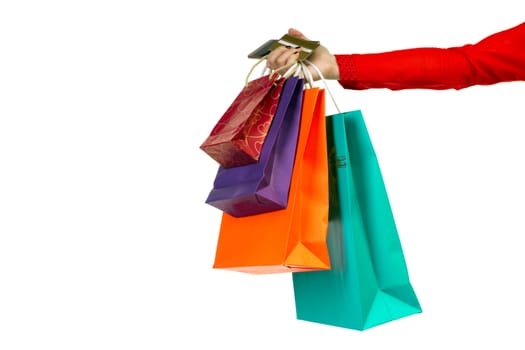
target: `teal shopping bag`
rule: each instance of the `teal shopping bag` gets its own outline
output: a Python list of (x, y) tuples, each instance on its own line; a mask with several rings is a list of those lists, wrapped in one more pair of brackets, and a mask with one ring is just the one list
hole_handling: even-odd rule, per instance
[(331, 270), (310, 272), (293, 272), (293, 285), (297, 319), (358, 330), (364, 330), (394, 320), (421, 312), (421, 307), (410, 281), (406, 263), (395, 222), (377, 158), (360, 110), (327, 116), (327, 136), (329, 159), (330, 205), (327, 242), (331, 263)]

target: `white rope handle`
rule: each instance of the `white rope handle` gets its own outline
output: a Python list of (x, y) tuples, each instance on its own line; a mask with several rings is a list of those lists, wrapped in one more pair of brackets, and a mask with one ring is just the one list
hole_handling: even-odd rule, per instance
[(309, 86), (312, 87), (314, 86), (314, 80), (310, 70), (308, 68), (304, 63), (303, 61), (300, 61), (301, 70), (304, 78)]
[[(305, 80), (305, 84), (310, 85), (308, 86), (313, 87), (314, 80), (312, 75), (309, 69), (305, 65), (302, 61), (298, 61), (291, 65), (281, 76), (286, 79), (292, 76), (303, 78)], [(278, 72), (286, 67), (282, 67), (275, 70), (274, 72)]]
[[(262, 62), (266, 60), (267, 55), (262, 57), (251, 67), (246, 77), (245, 84), (246, 85), (248, 85), (250, 77), (252, 74), (255, 68)], [(262, 77), (266, 73), (267, 67), (265, 67), (262, 72), (261, 75)], [(273, 73), (271, 74), (269, 74), (270, 79), (274, 78), (273, 77)]]
[[(293, 75), (294, 76), (298, 76), (299, 71), (298, 68), (298, 63), (296, 62), (285, 71), (282, 75), (283, 76), (281, 77), (288, 78)], [(278, 71), (279, 69), (283, 69), (285, 67), (282, 67), (275, 71)]]
[[(275, 74), (279, 74), (286, 79), (293, 75), (294, 76), (298, 76), (305, 79), (305, 83), (311, 87), (315, 86), (314, 85), (314, 80), (311, 72), (306, 65), (311, 66), (315, 70), (319, 76), (320, 80), (323, 82), (325, 89), (328, 93), (338, 113), (341, 113), (339, 108), (330, 90), (322, 73), (318, 67), (310, 61), (305, 59), (305, 60), (296, 62), (287, 69), (282, 75), (278, 72), (286, 68), (285, 66), (279, 68), (274, 70), (270, 71), (269, 78), (272, 79)], [(262, 62), (266, 60), (267, 55), (262, 57), (252, 66), (247, 75), (245, 84), (248, 85), (249, 79), (255, 68)], [(266, 66), (260, 76), (264, 76), (268, 68)]]
[[(309, 60), (305, 60), (303, 61), (312, 67), (313, 67), (316, 72), (317, 72), (325, 87), (325, 89), (329, 94), (332, 101), (338, 113), (342, 113), (341, 112), (329, 88), (323, 75), (318, 67), (310, 61)], [(311, 72), (307, 69), (309, 72), (311, 77)]]

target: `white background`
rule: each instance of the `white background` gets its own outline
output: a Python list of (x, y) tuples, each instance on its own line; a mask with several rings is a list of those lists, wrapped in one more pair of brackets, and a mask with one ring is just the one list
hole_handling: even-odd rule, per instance
[(342, 110), (362, 109), (381, 164), (412, 280), (424, 312), (362, 332), (295, 320), (291, 278), (289, 274), (256, 276), (212, 269), (221, 212), (204, 203), (218, 166), (198, 147), (241, 88), (253, 62), (245, 56), (268, 39), (281, 37), (292, 25), (337, 53), (372, 52), (420, 46), (452, 46), (475, 42), (487, 35), (523, 22), (520, 1), (333, 1), (311, 2), (261, 1), (94, 1), (3, 1), (0, 6), (0, 350), (31, 349), (362, 349), (410, 349), (477, 348), (524, 349), (523, 316), (525, 312), (523, 276), (525, 172), (523, 168), (525, 83), (519, 82), (454, 91), (345, 91), (335, 82), (328, 84)]

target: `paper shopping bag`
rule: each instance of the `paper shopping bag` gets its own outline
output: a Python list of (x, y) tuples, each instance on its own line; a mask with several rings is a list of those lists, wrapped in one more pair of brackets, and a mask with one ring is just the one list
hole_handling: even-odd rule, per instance
[(326, 147), (325, 103), (324, 90), (317, 88), (304, 89), (299, 134), (287, 208), (271, 212), (237, 218), (223, 212), (213, 268), (226, 269), (257, 274), (330, 269), (330, 264), (326, 240), (328, 221), (328, 168)]
[(215, 178), (213, 186), (206, 200), (207, 203), (233, 216), (238, 217), (263, 213), (285, 208), (287, 205), (300, 121), (304, 81), (297, 77), (291, 77), (286, 80), (283, 87), (275, 115), (262, 148), (260, 157), (258, 162), (241, 166), (226, 168), (220, 166)]
[(360, 110), (327, 116), (330, 183), (330, 202), (329, 225), (327, 241), (331, 260), (331, 271), (297, 273), (293, 273), (293, 285), (297, 319), (358, 330), (364, 330), (394, 320), (421, 312), (421, 308), (409, 278), (403, 251), (377, 158)]
[(284, 83), (284, 79), (265, 75), (247, 83), (213, 128), (209, 135), (201, 145), (200, 148), (221, 165), (226, 168), (254, 163), (259, 160), (261, 149), (275, 114), (281, 91)]

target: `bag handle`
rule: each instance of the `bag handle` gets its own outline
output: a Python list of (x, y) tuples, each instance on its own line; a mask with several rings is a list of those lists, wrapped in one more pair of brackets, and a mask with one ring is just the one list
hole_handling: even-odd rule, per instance
[[(320, 70), (315, 64), (308, 60), (304, 59), (296, 62), (291, 66), (287, 69), (285, 73), (281, 74), (282, 77), (287, 78), (293, 75), (299, 76), (305, 79), (305, 85), (314, 86), (314, 80), (311, 72), (307, 66), (311, 66), (317, 73), (320, 79), (323, 83), (325, 89), (328, 93), (338, 113), (342, 113), (341, 112), (327, 84), (323, 74)], [(285, 66), (272, 70), (272, 75), (278, 73), (285, 68)], [(266, 59), (266, 55), (265, 57), (262, 59)]]
[[(312, 67), (318, 74), (324, 85), (325, 89), (328, 93), (338, 113), (342, 113), (341, 112), (330, 90), (322, 73), (318, 67), (310, 61), (305, 59), (304, 62)], [(309, 72), (311, 77), (311, 72), (305, 66), (305, 69)], [(304, 64), (301, 60), (301, 64), (303, 64), (304, 66)]]
[(298, 61), (292, 65), (283, 73), (278, 73), (286, 67), (284, 66), (279, 68), (272, 71), (272, 74), (278, 74), (282, 77), (286, 79), (292, 76), (296, 76), (305, 80), (305, 85), (312, 87), (314, 86), (314, 80), (310, 70), (306, 67), (302, 61)]
[[(250, 69), (246, 77), (245, 82), (245, 86), (247, 86), (248, 85), (250, 81), (250, 77), (253, 73), (254, 69), (262, 62), (266, 60), (267, 55), (265, 55), (257, 60), (255, 63)], [(276, 77), (273, 76), (273, 72), (272, 74), (269, 74), (269, 79), (271, 80), (273, 79), (274, 81), (277, 80)], [(264, 68), (262, 72), (261, 76), (264, 76), (266, 72), (267, 68)]]
[[(272, 79), (277, 80), (277, 77), (273, 75), (277, 74), (286, 79), (293, 75), (305, 79), (305, 85), (312, 87), (314, 86), (314, 80), (310, 70), (308, 69), (307, 65), (311, 66), (318, 74), (321, 81), (323, 82), (325, 89), (328, 93), (338, 113), (341, 113), (339, 108), (327, 84), (323, 74), (317, 66), (309, 60), (306, 59), (295, 62), (292, 66), (288, 68), (284, 74), (279, 74), (279, 71), (284, 69), (285, 67), (281, 67), (269, 72), (269, 79), (272, 80)], [(261, 62), (265, 61), (268, 55), (268, 54), (258, 59), (249, 71), (246, 77), (245, 84), (247, 86), (249, 82), (250, 77), (255, 69)], [(261, 76), (264, 76), (268, 69), (269, 68), (265, 67), (262, 72)]]

